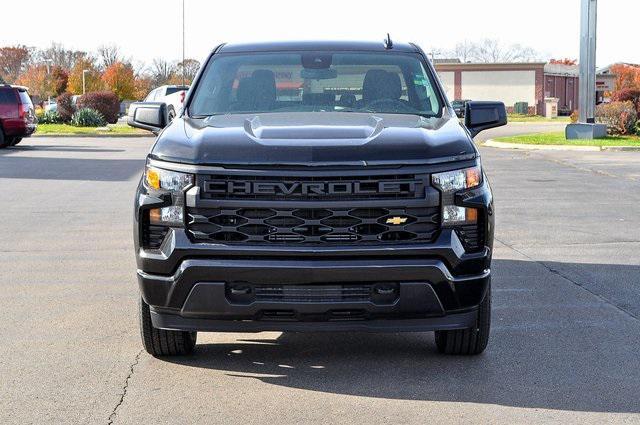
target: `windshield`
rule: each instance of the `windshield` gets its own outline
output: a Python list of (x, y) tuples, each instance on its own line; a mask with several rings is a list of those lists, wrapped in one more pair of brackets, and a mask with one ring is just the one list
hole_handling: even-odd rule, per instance
[(443, 107), (432, 77), (425, 68), (418, 54), (404, 54), (388, 52), (374, 53), (334, 52), (304, 52), (300, 53), (254, 53), (215, 56), (208, 65), (196, 89), (189, 107), (190, 116), (197, 117), (224, 114), (275, 112), (367, 112), (440, 116)]

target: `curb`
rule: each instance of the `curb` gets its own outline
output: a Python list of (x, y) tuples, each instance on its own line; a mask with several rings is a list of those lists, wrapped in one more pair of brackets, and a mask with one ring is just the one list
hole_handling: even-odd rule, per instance
[(604, 151), (625, 152), (625, 151), (630, 152), (640, 152), (640, 146), (603, 146), (602, 149)]
[(508, 124), (514, 124), (519, 125), (523, 124), (530, 125), (558, 125), (569, 124), (572, 122), (568, 121), (509, 121), (508, 119)]
[(544, 145), (526, 144), (502, 142), (490, 139), (480, 145), (483, 146), (504, 149), (538, 150), (551, 150), (574, 151), (603, 151), (624, 152), (622, 151), (631, 152), (640, 152), (640, 146), (590, 146), (568, 145)]
[(36, 134), (31, 135), (31, 138), (136, 138), (151, 137), (155, 137), (152, 133), (146, 134), (87, 134)]

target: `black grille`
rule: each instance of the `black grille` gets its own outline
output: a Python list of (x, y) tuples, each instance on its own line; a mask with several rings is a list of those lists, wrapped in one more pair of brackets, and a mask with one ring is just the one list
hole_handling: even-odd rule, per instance
[(375, 283), (294, 285), (248, 285), (240, 284), (227, 286), (227, 297), (230, 301), (242, 303), (259, 302), (302, 303), (338, 303), (361, 302), (371, 302), (377, 304), (389, 304), (394, 302), (399, 294), (399, 287), (397, 283), (382, 283)]
[(478, 224), (471, 225), (465, 225), (455, 229), (466, 251), (476, 251), (482, 248), (484, 241), (482, 226)]
[(143, 231), (143, 247), (151, 249), (158, 249), (161, 245), (168, 232), (168, 228), (163, 226), (149, 225), (145, 225)]
[(424, 193), (427, 175), (404, 174), (397, 175), (384, 175), (352, 176), (323, 176), (319, 177), (301, 176), (286, 177), (255, 175), (202, 175), (198, 177), (198, 185), (202, 188), (201, 199), (240, 200), (260, 199), (265, 200), (328, 200), (355, 199), (412, 199), (424, 197)]
[(439, 227), (439, 208), (401, 208), (307, 208), (297, 209), (287, 208), (191, 208), (187, 210), (188, 220), (187, 229), (189, 236), (194, 242), (275, 244), (282, 243), (321, 244), (334, 243), (345, 244), (358, 242), (387, 243), (410, 241), (430, 242), (434, 239)]

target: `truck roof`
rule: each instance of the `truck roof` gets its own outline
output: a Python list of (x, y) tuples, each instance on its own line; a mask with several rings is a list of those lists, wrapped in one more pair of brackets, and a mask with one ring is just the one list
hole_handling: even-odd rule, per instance
[(383, 40), (378, 41), (282, 41), (266, 42), (244, 43), (231, 43), (222, 45), (218, 51), (220, 53), (270, 52), (281, 51), (322, 51), (326, 50), (337, 51), (389, 51), (412, 52), (419, 52), (418, 48), (412, 44), (406, 43), (399, 43), (393, 42), (392, 49), (386, 49)]
[(15, 89), (19, 91), (28, 91), (29, 89), (27, 87), (18, 85), (4, 84), (0, 84), (0, 88), (8, 88)]

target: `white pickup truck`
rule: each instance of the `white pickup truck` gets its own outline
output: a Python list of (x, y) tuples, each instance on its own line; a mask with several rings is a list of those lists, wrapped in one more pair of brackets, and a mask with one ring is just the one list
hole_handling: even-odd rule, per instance
[[(144, 102), (164, 102), (167, 106), (168, 122), (171, 122), (181, 111), (186, 94), (189, 89), (189, 86), (177, 85), (163, 85), (151, 91), (144, 100)], [(133, 117), (136, 106), (135, 102), (129, 107), (128, 116)]]

